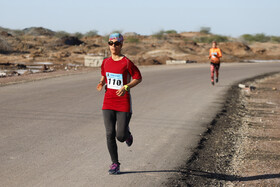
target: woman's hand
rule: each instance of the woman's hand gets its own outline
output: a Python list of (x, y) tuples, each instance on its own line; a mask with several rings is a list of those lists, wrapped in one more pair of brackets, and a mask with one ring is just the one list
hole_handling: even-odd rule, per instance
[(104, 85), (100, 82), (97, 86), (96, 89), (99, 91), (101, 91), (103, 86)]
[[(101, 91), (103, 86), (105, 85), (105, 78), (106, 77), (102, 76), (99, 83), (96, 88), (98, 91)], [(105, 89), (106, 89), (106, 88), (105, 87)]]
[(116, 94), (119, 96), (124, 96), (126, 91), (125, 92), (125, 88), (123, 85), (123, 87), (116, 91)]

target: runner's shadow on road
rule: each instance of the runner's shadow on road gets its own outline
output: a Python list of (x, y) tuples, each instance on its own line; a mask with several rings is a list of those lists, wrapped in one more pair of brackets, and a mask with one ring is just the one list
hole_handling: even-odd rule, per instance
[(195, 176), (207, 178), (212, 179), (222, 180), (229, 181), (250, 181), (266, 179), (271, 179), (280, 178), (280, 173), (276, 174), (268, 174), (252, 176), (245, 177), (233, 175), (220, 174), (208, 172), (193, 170), (190, 171), (185, 173), (185, 174)]
[(119, 173), (122, 174), (128, 174), (143, 173), (178, 173), (181, 171), (177, 170), (152, 170), (150, 171), (124, 171)]

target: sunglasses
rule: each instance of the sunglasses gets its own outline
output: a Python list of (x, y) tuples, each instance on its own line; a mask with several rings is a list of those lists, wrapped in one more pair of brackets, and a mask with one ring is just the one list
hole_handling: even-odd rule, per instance
[(117, 41), (116, 42), (110, 41), (107, 43), (111, 46), (115, 45), (116, 46), (120, 46), (121, 44), (121, 42)]

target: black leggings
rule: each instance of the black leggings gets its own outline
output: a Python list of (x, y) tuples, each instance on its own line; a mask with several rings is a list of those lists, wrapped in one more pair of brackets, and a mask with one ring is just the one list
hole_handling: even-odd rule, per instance
[[(107, 146), (113, 163), (119, 163), (118, 160), (118, 155), (116, 139), (117, 137), (118, 141), (123, 142), (130, 136), (129, 125), (132, 113), (128, 112), (123, 112), (111, 110), (103, 110), (103, 115), (106, 132)], [(116, 129), (116, 125), (117, 123), (117, 127)]]

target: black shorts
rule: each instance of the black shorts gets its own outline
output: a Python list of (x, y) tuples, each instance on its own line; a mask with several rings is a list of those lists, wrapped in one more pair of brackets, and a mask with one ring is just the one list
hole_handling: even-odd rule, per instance
[(219, 69), (220, 67), (220, 63), (211, 63), (213, 62), (209, 63), (214, 66), (215, 69)]

